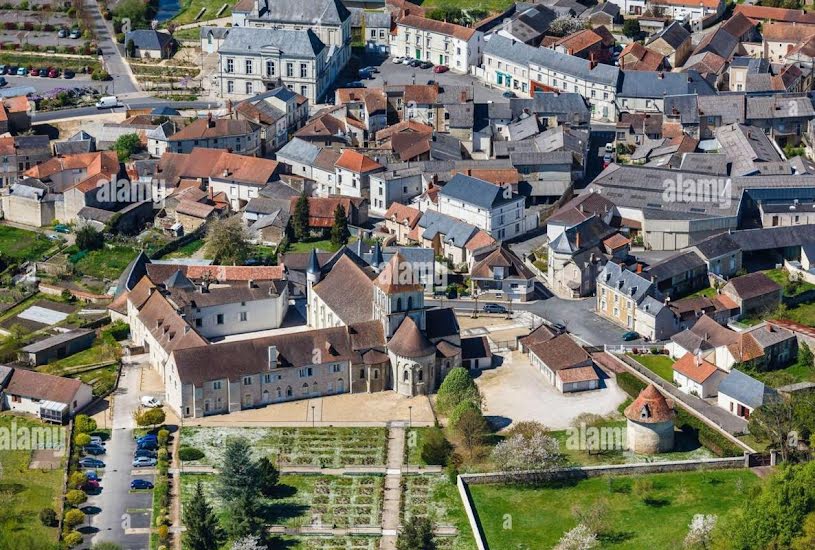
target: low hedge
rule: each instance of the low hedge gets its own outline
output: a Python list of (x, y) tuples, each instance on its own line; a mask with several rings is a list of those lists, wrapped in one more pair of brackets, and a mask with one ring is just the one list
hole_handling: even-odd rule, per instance
[(617, 385), (624, 391), (633, 398), (636, 398), (639, 394), (647, 385), (634, 375), (627, 372), (620, 372), (616, 376)]
[(683, 431), (690, 430), (694, 432), (698, 440), (701, 444), (709, 449), (718, 457), (726, 457), (739, 456), (743, 454), (743, 450), (739, 447), (692, 415), (682, 408), (676, 407), (676, 425)]
[(181, 447), (178, 452), (179, 458), (183, 461), (193, 461), (202, 459), (205, 455), (202, 451), (196, 448), (190, 447)]

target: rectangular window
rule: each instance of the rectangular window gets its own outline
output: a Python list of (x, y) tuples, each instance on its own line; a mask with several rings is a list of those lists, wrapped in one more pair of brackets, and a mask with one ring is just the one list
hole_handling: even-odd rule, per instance
[(224, 323), (224, 315), (222, 314), (217, 314), (216, 319), (217, 324), (219, 325), (223, 325)]
[(215, 390), (221, 390), (222, 388), (222, 382), (220, 381), (214, 381), (212, 384), (212, 389)]
[(225, 72), (230, 73), (234, 72), (234, 59), (230, 58), (227, 58)]
[(245, 59), (245, 73), (248, 74), (253, 74), (253, 62), (251, 59), (247, 59), (246, 61)]
[(302, 78), (306, 78), (307, 76), (308, 68), (307, 64), (301, 62), (300, 67), (300, 77)]
[(286, 64), (286, 76), (289, 77), (293, 77), (293, 63), (290, 62)]
[(248, 386), (248, 385), (252, 385), (252, 378), (251, 376), (247, 376), (243, 378), (243, 385)]
[(246, 94), (252, 94), (253, 92), (253, 83), (251, 82), (246, 82), (245, 86)]
[(267, 75), (270, 76), (275, 76), (276, 74), (276, 66), (274, 62), (272, 61), (267, 61), (266, 63)]
[(247, 312), (240, 312), (239, 314), (239, 318), (241, 322), (246, 322), (247, 320)]
[(232, 93), (234, 93), (234, 81), (230, 80), (228, 81), (227, 82), (227, 92), (231, 94)]

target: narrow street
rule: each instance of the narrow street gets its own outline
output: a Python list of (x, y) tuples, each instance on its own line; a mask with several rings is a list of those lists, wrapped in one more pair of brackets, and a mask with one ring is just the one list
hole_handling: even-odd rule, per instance
[[(143, 369), (149, 368), (145, 362), (132, 365), (124, 364), (118, 390), (114, 393), (113, 408), (112, 431), (111, 439), (106, 444), (107, 453), (100, 457), (107, 466), (100, 472), (102, 492), (89, 498), (88, 504), (99, 508), (102, 512), (92, 517), (91, 526), (98, 530), (91, 542), (95, 544), (104, 541), (115, 542), (124, 549), (142, 550), (149, 547), (149, 534), (152, 506), (152, 491), (131, 492), (129, 488), (132, 478), (132, 459), (135, 448), (133, 431), (135, 424), (131, 413), (138, 408), (140, 399), (140, 382)], [(153, 475), (139, 475), (138, 478), (153, 481)]]
[(85, 6), (93, 17), (94, 23), (94, 31), (96, 35), (97, 43), (102, 52), (105, 70), (111, 75), (113, 80), (109, 82), (110, 86), (107, 92), (111, 95), (116, 95), (121, 98), (141, 93), (129, 66), (122, 57), (112, 35), (112, 30), (102, 16), (98, 3), (94, 0), (83, 0)]

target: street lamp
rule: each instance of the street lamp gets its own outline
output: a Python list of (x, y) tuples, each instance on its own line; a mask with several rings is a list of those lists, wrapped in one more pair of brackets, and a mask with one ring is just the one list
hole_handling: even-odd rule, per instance
[(312, 413), (312, 426), (314, 429), (315, 425), (315, 406), (313, 405), (311, 405)]
[(413, 428), (412, 427), (412, 405), (410, 405), (408, 406), (409, 412), (409, 429)]

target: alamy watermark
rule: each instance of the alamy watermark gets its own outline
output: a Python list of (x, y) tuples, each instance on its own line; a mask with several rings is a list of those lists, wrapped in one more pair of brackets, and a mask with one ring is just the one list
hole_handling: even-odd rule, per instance
[(64, 456), (67, 450), (68, 432), (65, 426), (38, 426), (18, 425), (16, 419), (12, 419), (10, 426), (0, 426), (0, 451), (17, 451), (52, 450), (56, 456)]
[(621, 426), (589, 426), (582, 421), (579, 426), (567, 428), (566, 433), (567, 437), (565, 443), (566, 449), (574, 451), (624, 451), (629, 449), (628, 445), (626, 432), (626, 428)]
[(125, 179), (118, 179), (113, 174), (110, 179), (101, 179), (97, 184), (95, 197), (97, 202), (103, 204), (111, 204), (115, 203), (130, 204), (148, 201), (158, 205), (163, 205), (164, 201), (168, 195), (168, 188), (164, 179), (155, 179), (149, 183), (135, 182)]
[(701, 205), (716, 205), (723, 209), (731, 208), (732, 200), (732, 182), (730, 178), (703, 177), (687, 177), (683, 174), (679, 174), (676, 179), (668, 178), (663, 184), (662, 200), (666, 203), (682, 203), (690, 205), (696, 204)]

